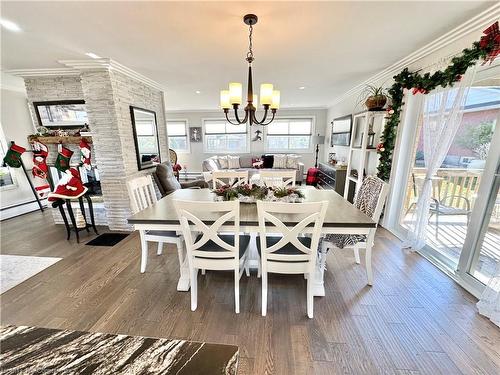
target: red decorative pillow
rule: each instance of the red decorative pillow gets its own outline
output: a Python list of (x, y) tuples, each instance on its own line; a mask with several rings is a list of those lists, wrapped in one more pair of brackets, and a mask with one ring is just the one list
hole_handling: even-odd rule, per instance
[(252, 158), (252, 164), (253, 168), (260, 169), (262, 167), (262, 163), (263, 163), (261, 159), (259, 158)]

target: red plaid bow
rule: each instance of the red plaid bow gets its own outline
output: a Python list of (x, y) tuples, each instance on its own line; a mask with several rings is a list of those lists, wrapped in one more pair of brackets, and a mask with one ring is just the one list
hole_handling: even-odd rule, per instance
[(489, 45), (493, 40), (493, 48), (488, 54), (483, 64), (489, 61), (490, 65), (500, 53), (500, 37), (499, 22), (497, 21), (485, 30), (483, 32), (484, 35), (480, 38), (480, 48), (483, 49), (489, 46)]

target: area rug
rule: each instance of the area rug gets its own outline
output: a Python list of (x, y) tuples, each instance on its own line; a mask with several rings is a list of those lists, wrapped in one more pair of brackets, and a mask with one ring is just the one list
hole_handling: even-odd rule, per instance
[(107, 246), (111, 247), (117, 244), (124, 239), (130, 234), (128, 233), (105, 233), (100, 235), (94, 239), (86, 243), (86, 245), (95, 246)]
[(238, 361), (238, 347), (236, 346), (177, 340), (161, 339), (133, 336), (84, 332), (20, 326), (0, 326), (0, 374), (5, 375), (32, 374), (62, 374), (66, 375), (87, 374), (156, 374), (202, 375), (223, 374), (232, 375), (236, 374)]
[(62, 259), (63, 258), (49, 257), (21, 256), (1, 254), (0, 257), (0, 293), (3, 293), (26, 280)]

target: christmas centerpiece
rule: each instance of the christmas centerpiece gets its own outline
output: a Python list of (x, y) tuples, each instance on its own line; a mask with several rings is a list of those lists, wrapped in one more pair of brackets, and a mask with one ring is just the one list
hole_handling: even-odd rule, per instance
[(223, 201), (238, 200), (243, 203), (254, 203), (258, 200), (279, 201), (283, 202), (296, 203), (304, 202), (304, 194), (299, 190), (293, 187), (279, 187), (281, 188), (264, 187), (254, 184), (251, 185), (247, 184), (236, 186), (225, 185), (211, 191), (215, 194), (214, 201)]

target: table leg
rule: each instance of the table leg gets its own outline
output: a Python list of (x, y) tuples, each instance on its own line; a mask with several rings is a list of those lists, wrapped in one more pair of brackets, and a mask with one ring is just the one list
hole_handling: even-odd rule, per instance
[(78, 198), (80, 209), (81, 210), (85, 223), (85, 228), (87, 232), (90, 232), (87, 224), (87, 220), (86, 216), (85, 209), (83, 202), (83, 198), (81, 197)]
[(66, 201), (66, 205), (71, 222), (76, 235), (77, 243), (79, 243), (79, 233), (76, 222), (71, 205), (71, 202), (68, 198)]
[(92, 201), (89, 195), (85, 195), (89, 208), (89, 210), (91, 221), (92, 226), (94, 231), (97, 236), (98, 234), (98, 232), (95, 223), (93, 208)]
[(177, 244), (178, 256), (180, 271), (180, 277), (178, 281), (177, 287), (177, 291), (189, 291), (190, 287), (190, 281), (189, 266), (183, 237), (179, 237), (179, 241)]
[(65, 213), (64, 210), (63, 204), (59, 204), (58, 207), (61, 215), (64, 222), (67, 233), (67, 240), (71, 239), (70, 238), (71, 230)]

